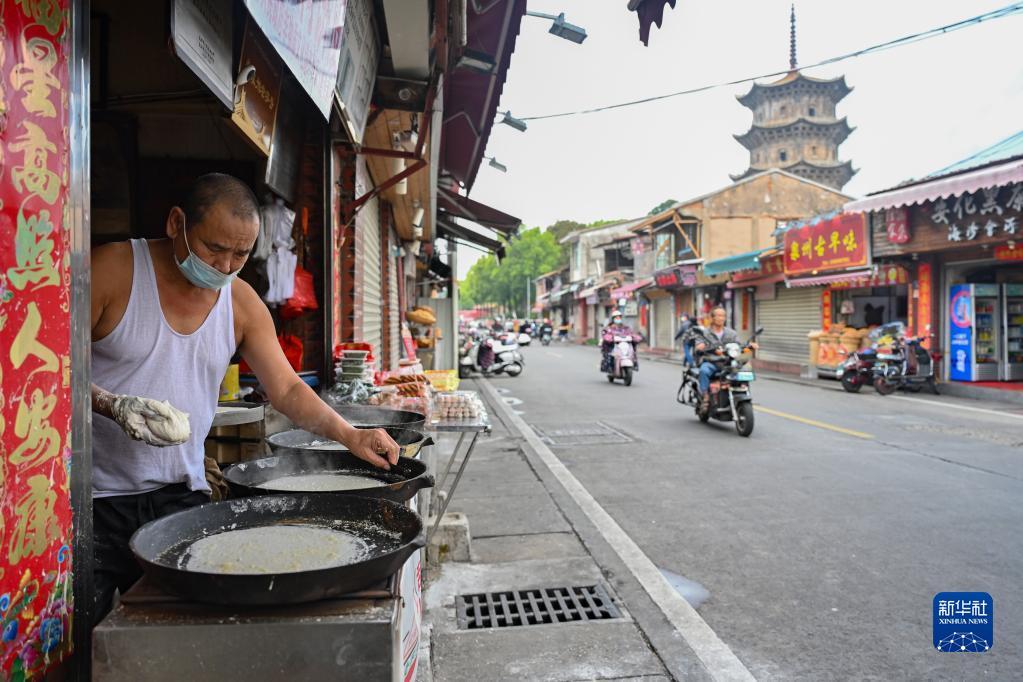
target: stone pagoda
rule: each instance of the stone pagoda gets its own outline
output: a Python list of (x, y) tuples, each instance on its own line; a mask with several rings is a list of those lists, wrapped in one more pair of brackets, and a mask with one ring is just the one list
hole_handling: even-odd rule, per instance
[(843, 77), (828, 80), (808, 77), (798, 70), (796, 56), (795, 10), (793, 5), (790, 17), (790, 71), (782, 79), (766, 84), (754, 83), (749, 92), (736, 99), (753, 113), (753, 122), (749, 131), (734, 138), (750, 151), (750, 166), (744, 173), (730, 176), (735, 181), (772, 168), (779, 168), (805, 178), (840, 190), (856, 172), (849, 161), (838, 161), (838, 147), (852, 131), (845, 117), (837, 119), (836, 106), (851, 90)]

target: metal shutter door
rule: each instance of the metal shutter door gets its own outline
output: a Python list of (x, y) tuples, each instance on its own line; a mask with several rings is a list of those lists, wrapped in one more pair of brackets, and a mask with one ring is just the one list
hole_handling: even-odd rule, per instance
[[(389, 368), (397, 368), (399, 364), (401, 343), (400, 326), (400, 314), (398, 268), (396, 259), (392, 258), (391, 254), (386, 255), (392, 260), (388, 271), (389, 317), (385, 333), (389, 334), (390, 342), (390, 349)], [(396, 245), (400, 243), (397, 234), (392, 230), (390, 234), (390, 244)]]
[[(373, 198), (360, 209), (356, 218), (356, 239), (362, 241), (362, 257), (355, 266), (362, 269), (361, 281), (363, 286), (362, 299), (363, 305), (362, 328), (362, 341), (372, 344), (374, 356), (379, 358), (382, 348), (381, 262), (380, 220), (379, 215), (380, 208), (378, 198)], [(362, 176), (357, 183), (368, 187), (370, 184), (364, 161), (360, 158), (358, 169)]]
[(655, 328), (655, 348), (670, 349), (673, 345), (673, 339), (674, 329), (673, 327), (674, 299), (673, 295), (667, 297), (654, 300)]
[(822, 287), (787, 288), (782, 284), (777, 284), (776, 299), (756, 301), (756, 325), (765, 329), (763, 335), (759, 338), (760, 348), (757, 354), (759, 358), (769, 361), (781, 362), (803, 365), (808, 363), (809, 345), (807, 334), (821, 327)]

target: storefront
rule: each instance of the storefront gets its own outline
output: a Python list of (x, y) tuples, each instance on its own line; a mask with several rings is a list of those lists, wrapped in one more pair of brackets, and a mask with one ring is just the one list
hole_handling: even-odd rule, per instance
[(675, 350), (677, 346), (674, 337), (679, 325), (680, 312), (687, 312), (693, 310), (693, 288), (697, 283), (697, 273), (698, 265), (694, 263), (683, 263), (655, 272), (651, 286), (643, 289), (644, 295), (650, 302), (646, 334), (652, 349), (667, 352)]
[[(1003, 142), (991, 148), (1001, 154), (992, 158), (987, 149), (959, 164), (914, 184), (872, 195), (847, 207), (872, 212), (872, 249), (877, 260), (900, 264), (908, 272), (907, 315), (911, 333), (925, 337), (928, 344), (944, 358), (940, 370), (945, 380), (999, 384), (1023, 380), (1023, 249), (1019, 249), (1023, 210), (1023, 150)], [(988, 160), (977, 168), (978, 159)]]

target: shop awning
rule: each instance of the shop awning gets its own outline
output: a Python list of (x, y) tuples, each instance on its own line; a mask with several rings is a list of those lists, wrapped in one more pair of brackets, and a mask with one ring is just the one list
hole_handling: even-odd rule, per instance
[(653, 282), (652, 278), (645, 279), (632, 282), (612, 290), (611, 295), (611, 299), (616, 299), (628, 297), (632, 293), (647, 286)]
[[(467, 190), (473, 186), (494, 121), (522, 18), (526, 11), (526, 0), (507, 0), (506, 2), (465, 3), (466, 49), (474, 55), (477, 66), (473, 68), (466, 65), (456, 66), (445, 73), (444, 90), (444, 118), (442, 126), (441, 159), (441, 170), (463, 184)], [(489, 69), (480, 69), (480, 64), (489, 65)]]
[(458, 195), (441, 188), (437, 192), (438, 209), (445, 214), (470, 221), (507, 234), (514, 234), (518, 229), (521, 222), (518, 218), (464, 196)]
[(876, 211), (903, 206), (909, 206), (979, 191), (979, 190), (1023, 181), (1023, 157), (1014, 160), (955, 175), (941, 177), (930, 181), (924, 180), (914, 184), (882, 192), (845, 205), (846, 212), (859, 212)]
[(470, 229), (460, 225), (456, 225), (451, 221), (438, 218), (438, 235), (450, 237), (470, 243), (482, 248), (495, 254), (499, 260), (505, 257), (505, 246), (502, 242), (480, 234)]
[(605, 279), (593, 285), (578, 292), (575, 296), (579, 299), (584, 299), (592, 295), (596, 294), (603, 289), (617, 282), (617, 280), (613, 278)]
[(873, 269), (859, 270), (828, 275), (804, 278), (792, 279), (786, 280), (787, 287), (792, 288), (820, 286), (826, 286), (836, 283), (854, 282), (861, 279), (865, 280), (869, 280), (873, 274)]
[(760, 257), (764, 254), (776, 250), (776, 245), (748, 252), (706, 262), (703, 266), (703, 275), (712, 276), (746, 270), (756, 270), (760, 268)]
[(740, 281), (730, 281), (726, 283), (726, 288), (731, 289), (737, 289), (754, 288), (766, 285), (770, 285), (785, 281), (785, 275), (782, 273), (776, 273), (761, 277), (749, 279), (744, 279)]

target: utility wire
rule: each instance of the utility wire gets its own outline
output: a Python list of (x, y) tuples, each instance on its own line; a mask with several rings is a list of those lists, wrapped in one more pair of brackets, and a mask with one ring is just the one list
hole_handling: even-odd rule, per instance
[[(825, 59), (800, 69), (811, 69), (921, 41), (989, 21), (1014, 15), (1023, 12), (1023, 2), (1018, 2), (999, 9), (946, 25), (895, 39), (845, 54)], [(588, 109), (542, 115), (523, 117), (519, 120), (528, 121), (543, 120), (595, 113), (633, 106), (676, 97), (783, 75), (791, 71), (787, 69), (780, 71), (697, 87), (680, 91)]]

